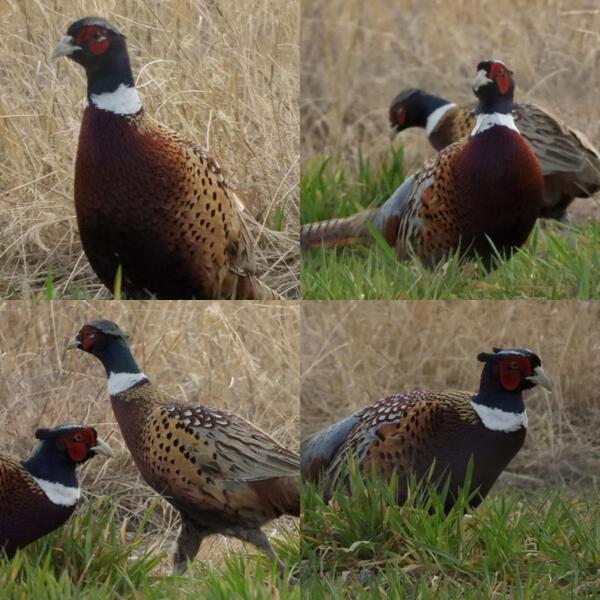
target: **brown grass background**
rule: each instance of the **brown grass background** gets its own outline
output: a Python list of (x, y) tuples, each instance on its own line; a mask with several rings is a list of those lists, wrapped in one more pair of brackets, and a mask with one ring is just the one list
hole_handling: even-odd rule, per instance
[(301, 310), (301, 424), (304, 437), (391, 393), (420, 389), (456, 389), (477, 390), (482, 366), (475, 358), (480, 351), (491, 351), (493, 346), (529, 348), (537, 353), (553, 385), (553, 393), (537, 388), (524, 394), (530, 424), (525, 444), (508, 469), (512, 477), (503, 479), (522, 486), (538, 486), (566, 483), (586, 485), (600, 480), (600, 442), (598, 436), (600, 421), (600, 374), (597, 363), (600, 346), (597, 333), (600, 320), (600, 302), (477, 301), (423, 302), (303, 302)]
[[(600, 104), (597, 99), (600, 85), (600, 8), (595, 0), (455, 0), (451, 2), (432, 0), (303, 0), (301, 98), (301, 144), (303, 161), (318, 153), (339, 157), (353, 164), (360, 147), (366, 157), (376, 158), (389, 144), (388, 107), (395, 95), (406, 87), (418, 87), (458, 103), (472, 101), (471, 84), (478, 60), (493, 57), (503, 60), (516, 73), (516, 99), (538, 103), (564, 119), (566, 123), (583, 131), (596, 146), (600, 146)], [(420, 166), (424, 158), (434, 154), (421, 129), (403, 131), (394, 143), (405, 146), (405, 165), (410, 173)], [(599, 218), (598, 201), (578, 201), (577, 212), (586, 217), (591, 210)]]
[(259, 223), (271, 224), (278, 208), (284, 210), (284, 233), (274, 238), (260, 235), (259, 265), (266, 281), (286, 297), (297, 295), (298, 263), (297, 247), (299, 150), (299, 3), (295, 0), (170, 0), (0, 0), (0, 297), (28, 298), (39, 293), (51, 271), (58, 296), (79, 291), (90, 299), (109, 295), (97, 280), (81, 250), (73, 207), (73, 167), (85, 91), (85, 74), (81, 68), (68, 60), (49, 61), (49, 54), (73, 20), (95, 14), (107, 18), (126, 33), (134, 73), (145, 108), (151, 116), (210, 149), (220, 163), (227, 180), (233, 184)]
[[(109, 442), (117, 456), (112, 460), (94, 459), (83, 467), (82, 487), (88, 497), (109, 494), (117, 498), (123, 516), (138, 516), (157, 495), (143, 482), (124, 445), (110, 406), (104, 370), (96, 358), (80, 351), (63, 351), (66, 343), (88, 320), (103, 317), (116, 321), (130, 337), (132, 351), (140, 367), (152, 381), (178, 401), (211, 406), (231, 411), (250, 420), (289, 448), (298, 451), (299, 409), (298, 304), (290, 302), (251, 303), (239, 302), (127, 302), (105, 301), (16, 302), (4, 301), (0, 307), (0, 450), (25, 456), (34, 445), (33, 433), (37, 427), (81, 421), (96, 426), (100, 435)], [(170, 552), (177, 525), (176, 514), (164, 500), (155, 514), (151, 539)], [(222, 550), (240, 546), (228, 538), (216, 536), (203, 543), (199, 556), (214, 559)], [(282, 519), (265, 527), (269, 534), (293, 527), (293, 521)]]

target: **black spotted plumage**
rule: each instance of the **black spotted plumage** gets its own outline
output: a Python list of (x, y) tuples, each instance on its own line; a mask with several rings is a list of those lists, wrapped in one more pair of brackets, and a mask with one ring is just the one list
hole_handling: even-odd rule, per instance
[(75, 207), (82, 244), (92, 267), (104, 284), (113, 292), (118, 266), (122, 269), (122, 291), (128, 298), (191, 299), (252, 299), (273, 297), (273, 292), (260, 282), (256, 275), (255, 245), (247, 229), (247, 215), (240, 200), (226, 183), (217, 161), (196, 144), (152, 120), (143, 109), (134, 84), (124, 35), (104, 19), (89, 17), (72, 23), (53, 56), (67, 56), (85, 68), (88, 86), (88, 102), (81, 125), (75, 169)]
[[(40, 441), (30, 456), (24, 460), (8, 454), (0, 454), (0, 557), (3, 553), (10, 559), (15, 552), (63, 525), (75, 511), (79, 490), (75, 467), (98, 453), (110, 455), (110, 449), (97, 435), (95, 429), (82, 425), (64, 425), (53, 429), (38, 430), (36, 436)], [(60, 490), (52, 499), (41, 486), (40, 480), (52, 485), (66, 487), (67, 493), (61, 501)]]
[[(567, 208), (576, 197), (588, 198), (600, 189), (600, 155), (582, 133), (568, 126), (555, 116), (535, 104), (525, 103), (513, 103), (512, 112), (517, 127), (539, 160), (544, 180), (544, 190), (540, 217), (565, 219)], [(398, 132), (411, 127), (427, 127), (429, 117), (438, 109), (446, 110), (428, 133), (428, 138), (432, 146), (439, 151), (468, 136), (475, 126), (477, 109), (477, 104), (454, 105), (446, 100), (417, 89), (406, 89), (394, 99), (389, 110), (390, 125)]]
[(445, 148), (405, 181), (381, 207), (361, 212), (347, 218), (304, 225), (301, 232), (301, 247), (305, 249), (321, 245), (344, 245), (360, 239), (371, 239), (371, 229), (375, 228), (396, 251), (399, 258), (406, 258), (414, 253), (426, 265), (433, 266), (446, 259), (452, 251), (465, 256), (478, 255), (489, 268), (497, 255), (510, 256), (514, 250), (524, 244), (540, 213), (542, 202), (543, 180), (538, 160), (511, 121), (510, 116), (514, 86), (511, 72), (499, 61), (486, 61), (478, 65), (478, 77), (484, 77), (477, 91), (479, 98), (478, 117), (487, 118), (477, 132)]
[(468, 465), (472, 459), (472, 489), (478, 491), (470, 503), (475, 507), (485, 497), (502, 471), (522, 446), (526, 434), (527, 420), (521, 392), (538, 384), (549, 388), (549, 382), (542, 370), (540, 359), (530, 351), (520, 349), (510, 350), (495, 349), (493, 354), (480, 354), (478, 358), (484, 363), (479, 391), (475, 394), (462, 391), (416, 391), (389, 396), (363, 409), (305, 440), (301, 447), (301, 466), (303, 479), (322, 483), (327, 496), (336, 488), (347, 485), (349, 456), (353, 456), (362, 474), (373, 473), (388, 480), (394, 472), (398, 475), (398, 500), (401, 504), (406, 499), (408, 482), (413, 476), (418, 480), (430, 475), (434, 483), (441, 486), (449, 479), (449, 489), (446, 506), (449, 511), (464, 483)]
[(170, 502), (181, 514), (182, 526), (174, 561), (175, 569), (183, 573), (187, 567), (187, 561), (193, 559), (203, 538), (214, 533), (222, 533), (256, 545), (276, 560), (275, 553), (260, 526), (284, 514), (299, 516), (299, 458), (261, 430), (244, 419), (228, 412), (202, 406), (189, 406), (176, 403), (157, 388), (139, 371), (124, 336), (114, 323), (100, 319), (85, 325), (69, 345), (90, 352), (104, 364), (111, 385), (111, 378), (125, 374), (136, 378), (121, 391), (112, 389), (111, 403), (124, 439), (139, 470), (147, 483)]

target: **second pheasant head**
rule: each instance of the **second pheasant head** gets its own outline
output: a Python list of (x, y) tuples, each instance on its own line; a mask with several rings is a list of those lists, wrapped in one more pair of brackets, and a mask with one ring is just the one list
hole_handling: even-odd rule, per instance
[(67, 349), (80, 349), (93, 355), (101, 361), (106, 371), (108, 382), (109, 394), (115, 395), (127, 390), (140, 383), (149, 381), (139, 368), (132, 354), (125, 334), (116, 323), (103, 319), (98, 319), (85, 324), (76, 335), (67, 343)]

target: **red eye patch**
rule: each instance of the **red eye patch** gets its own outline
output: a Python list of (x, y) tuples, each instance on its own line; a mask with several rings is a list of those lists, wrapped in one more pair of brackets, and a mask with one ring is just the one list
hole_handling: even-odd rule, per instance
[(89, 429), (78, 429), (70, 432), (63, 438), (63, 442), (71, 459), (75, 462), (81, 462), (86, 456), (90, 448), (96, 445), (96, 436), (93, 430)]
[(522, 379), (533, 374), (531, 363), (526, 357), (520, 356), (510, 356), (500, 360), (499, 367), (499, 376), (501, 385), (508, 391), (514, 391), (519, 385)]
[(391, 110), (390, 121), (393, 123), (400, 126), (404, 125), (406, 119), (406, 115), (405, 110), (402, 109), (398, 110)]
[(491, 79), (495, 81), (501, 94), (506, 94), (509, 90), (511, 86), (511, 82), (510, 73), (503, 64), (499, 63), (493, 63), (490, 70), (490, 75)]
[(91, 327), (85, 326), (79, 332), (78, 336), (81, 341), (81, 345), (84, 350), (89, 350), (97, 340), (97, 331)]
[(103, 54), (110, 44), (110, 40), (106, 30), (98, 26), (89, 26), (81, 29), (75, 38), (75, 45), (88, 48), (93, 54), (98, 55)]

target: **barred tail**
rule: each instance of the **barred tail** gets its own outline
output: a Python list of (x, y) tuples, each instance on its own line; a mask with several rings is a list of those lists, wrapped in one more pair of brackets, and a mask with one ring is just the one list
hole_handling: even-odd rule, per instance
[(368, 223), (372, 221), (378, 209), (372, 209), (360, 212), (347, 218), (335, 219), (313, 223), (302, 226), (300, 236), (300, 246), (302, 251), (313, 247), (317, 247), (323, 244), (329, 246), (339, 246), (348, 245), (362, 239), (370, 239)]

